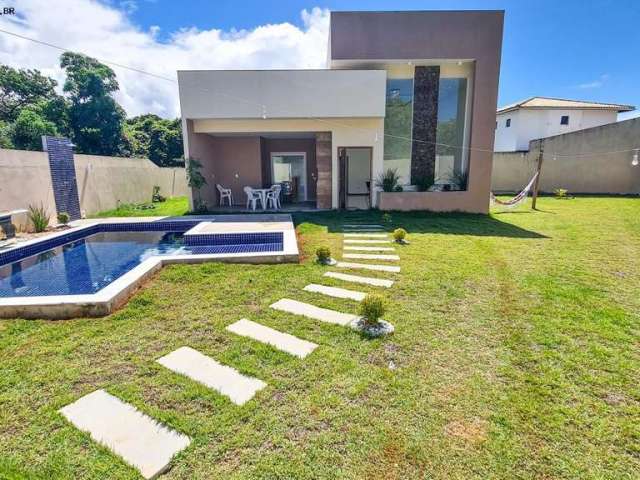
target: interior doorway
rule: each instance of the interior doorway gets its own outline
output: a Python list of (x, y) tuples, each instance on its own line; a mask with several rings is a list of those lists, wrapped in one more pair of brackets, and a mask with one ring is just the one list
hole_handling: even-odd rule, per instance
[(340, 187), (339, 192), (340, 208), (353, 209), (367, 209), (371, 207), (372, 161), (372, 147), (339, 147)]
[(307, 179), (306, 156), (305, 152), (287, 152), (285, 153), (271, 153), (271, 161), (272, 179), (273, 183), (277, 183), (290, 182), (292, 191), (292, 201), (303, 202), (308, 199), (307, 186)]

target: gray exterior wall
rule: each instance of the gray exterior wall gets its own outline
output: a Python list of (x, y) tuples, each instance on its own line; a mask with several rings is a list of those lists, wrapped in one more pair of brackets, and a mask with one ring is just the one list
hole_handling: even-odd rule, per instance
[(264, 112), (268, 118), (349, 117), (385, 117), (385, 96), (386, 72), (378, 70), (272, 70), (250, 71), (210, 71), (179, 71), (178, 76), (181, 110), (182, 117), (188, 119), (211, 119), (262, 118)]
[[(492, 181), (492, 191), (497, 192), (517, 192), (523, 188), (536, 170), (540, 143), (544, 142), (544, 157), (540, 188), (543, 193), (551, 193), (557, 188), (566, 188), (570, 193), (613, 194), (640, 194), (640, 166), (631, 166), (632, 152), (615, 153), (606, 155), (591, 155), (592, 152), (616, 152), (640, 147), (640, 117), (624, 121), (532, 141), (528, 152), (497, 152), (493, 154), (494, 162)], [(554, 159), (554, 153), (563, 154), (575, 154), (568, 157), (558, 156)]]

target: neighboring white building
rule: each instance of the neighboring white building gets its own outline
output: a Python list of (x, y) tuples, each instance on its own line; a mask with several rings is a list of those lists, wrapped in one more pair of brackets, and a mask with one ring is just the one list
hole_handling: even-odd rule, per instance
[(529, 149), (529, 141), (536, 139), (543, 138), (616, 122), (618, 113), (635, 110), (634, 106), (570, 100), (544, 97), (531, 97), (531, 98), (503, 107), (497, 110), (494, 151), (498, 152), (515, 151), (525, 151)]

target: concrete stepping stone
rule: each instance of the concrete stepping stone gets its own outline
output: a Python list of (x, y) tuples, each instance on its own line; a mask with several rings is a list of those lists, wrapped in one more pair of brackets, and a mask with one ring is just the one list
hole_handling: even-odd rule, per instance
[(399, 261), (400, 259), (399, 255), (379, 254), (374, 254), (352, 253), (347, 253), (343, 254), (343, 258), (354, 259), (361, 259), (378, 260), (395, 261)]
[(366, 237), (373, 238), (388, 238), (388, 234), (384, 233), (343, 233), (344, 237), (353, 238), (361, 237), (368, 238)]
[(139, 471), (144, 478), (149, 479), (154, 478), (167, 469), (173, 456), (190, 444), (190, 438), (166, 427), (139, 411), (133, 406), (102, 390), (97, 390), (60, 409), (59, 412), (77, 428), (89, 434), (92, 439), (109, 449)]
[(348, 262), (337, 262), (336, 266), (340, 268), (359, 269), (365, 269), (379, 271), (391, 272), (396, 273), (400, 272), (400, 267), (398, 266), (379, 265), (373, 264), (368, 264)]
[(328, 309), (322, 308), (306, 303), (290, 299), (284, 298), (269, 306), (272, 308), (292, 314), (301, 315), (310, 318), (328, 323), (336, 324), (345, 326), (361, 318), (356, 315), (343, 313)]
[(303, 290), (315, 293), (318, 293), (337, 298), (350, 299), (358, 301), (361, 301), (365, 298), (366, 294), (362, 292), (316, 284), (309, 284), (303, 288)]
[(349, 244), (383, 244), (390, 243), (393, 241), (391, 240), (374, 240), (354, 239), (344, 239), (344, 243)]
[(175, 372), (186, 376), (230, 398), (231, 401), (237, 405), (242, 405), (252, 398), (256, 392), (266, 387), (266, 383), (258, 379), (241, 374), (236, 370), (220, 363), (194, 349), (184, 346), (157, 360), (158, 363)]
[(242, 336), (250, 338), (269, 345), (277, 349), (298, 357), (302, 359), (315, 350), (318, 345), (314, 343), (304, 340), (289, 334), (285, 333), (279, 331), (246, 319), (242, 319), (226, 327), (227, 330)]
[(323, 276), (349, 282), (364, 284), (375, 286), (388, 288), (392, 286), (394, 282), (391, 280), (360, 276), (340, 273), (341, 272), (336, 272), (328, 271), (330, 272), (325, 272)]
[(354, 251), (394, 251), (396, 250), (392, 247), (384, 247), (380, 246), (374, 247), (349, 246), (345, 246), (344, 245), (343, 250)]

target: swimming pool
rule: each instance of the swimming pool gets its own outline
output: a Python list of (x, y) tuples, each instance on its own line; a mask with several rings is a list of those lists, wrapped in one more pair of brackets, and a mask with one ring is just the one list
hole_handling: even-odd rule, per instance
[(24, 316), (30, 318), (70, 318), (83, 315), (100, 316), (108, 313), (122, 304), (131, 295), (144, 279), (167, 263), (198, 263), (208, 261), (217, 261), (241, 263), (270, 263), (293, 262), (298, 260), (297, 242), (290, 218), (287, 222), (270, 220), (271, 223), (244, 221), (224, 222), (212, 217), (208, 219), (169, 221), (138, 221), (94, 224), (64, 232), (5, 251), (0, 251), (0, 317)]

